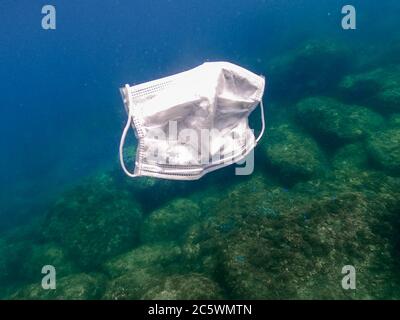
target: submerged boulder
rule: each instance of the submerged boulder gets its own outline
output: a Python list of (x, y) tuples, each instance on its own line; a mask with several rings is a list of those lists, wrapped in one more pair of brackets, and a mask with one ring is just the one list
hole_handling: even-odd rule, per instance
[[(212, 276), (218, 283), (223, 284), (227, 297), (234, 299), (312, 299), (383, 298), (399, 296), (396, 292), (397, 282), (393, 281), (396, 263), (392, 255), (396, 241), (392, 240), (393, 226), (388, 223), (395, 216), (390, 210), (396, 198), (396, 188), (383, 183), (382, 174), (374, 176), (362, 175), (357, 179), (357, 174), (342, 182), (337, 179), (326, 184), (326, 179), (316, 178), (308, 182), (298, 183), (295, 188), (287, 189), (253, 183), (251, 179), (234, 187), (219, 203), (211, 216), (185, 235), (184, 254), (193, 259), (192, 263)], [(339, 284), (342, 278), (341, 269), (346, 264), (355, 265), (359, 273), (356, 293), (342, 290)], [(344, 187), (349, 181), (351, 187)], [(386, 281), (387, 285), (380, 287)]]
[(349, 168), (352, 170), (363, 169), (368, 166), (368, 156), (367, 152), (363, 143), (357, 143), (353, 144), (349, 144), (342, 147), (337, 150), (333, 157), (332, 162), (334, 168)]
[[(223, 252), (225, 282), (236, 298), (245, 297), (256, 299), (309, 298), (344, 298), (354, 296), (364, 298), (385, 293), (369, 289), (370, 284), (375, 285), (381, 281), (372, 271), (378, 263), (386, 271), (386, 264), (391, 255), (382, 239), (375, 235), (369, 224), (373, 221), (375, 212), (369, 210), (365, 198), (358, 194), (340, 194), (335, 198), (315, 200), (309, 206), (294, 209), (292, 214), (283, 218), (283, 220), (271, 220), (267, 223), (258, 222), (259, 227), (253, 226), (253, 230), (245, 229), (230, 240)], [(341, 269), (345, 264), (355, 265), (361, 270), (365, 270), (359, 277), (360, 284), (356, 293), (349, 293), (340, 289)], [(383, 272), (380, 277), (389, 280), (392, 274)]]
[[(264, 225), (271, 221), (280, 221), (283, 215), (287, 214), (292, 206), (294, 200), (290, 191), (286, 189), (273, 184), (258, 173), (253, 175), (250, 179), (233, 186), (214, 208), (210, 209), (214, 212), (204, 221), (202, 221), (195, 225), (186, 233), (183, 248), (183, 253), (185, 258), (193, 267), (196, 272), (201, 272), (211, 276), (220, 283), (225, 283), (224, 279), (226, 258), (223, 254), (224, 250), (228, 247), (232, 238), (237, 235), (239, 240), (242, 231), (248, 228), (251, 229), (259, 223)], [(257, 228), (255, 228), (252, 237), (257, 238)], [(237, 259), (242, 260), (245, 258), (241, 255), (237, 255)], [(247, 299), (252, 298), (247, 296), (241, 296), (240, 298)], [(231, 297), (232, 293), (228, 291), (228, 297)]]
[(341, 161), (334, 161), (332, 168), (324, 177), (323, 179), (317, 178), (304, 182), (299, 183), (293, 188), (293, 192), (301, 195), (301, 198), (308, 198), (310, 202), (317, 196), (335, 199), (337, 194), (344, 193), (357, 192), (365, 196), (368, 199), (371, 195), (371, 201), (373, 196), (382, 195), (388, 199), (396, 199), (396, 195), (400, 189), (400, 178), (388, 176), (385, 172), (370, 169), (370, 161), (368, 161), (368, 167), (365, 168), (356, 166), (358, 156), (349, 162)]
[(351, 64), (350, 55), (346, 48), (342, 47), (333, 41), (309, 41), (286, 55), (282, 55), (278, 58), (271, 62), (267, 72), (271, 80), (270, 87), (272, 97), (276, 99), (290, 99), (293, 101), (305, 96), (322, 92), (327, 93), (333, 89), (344, 75), (349, 71)]
[(149, 300), (203, 300), (222, 299), (223, 297), (221, 288), (215, 282), (203, 275), (195, 273), (190, 273), (192, 274), (169, 276), (162, 283), (149, 290), (143, 295), (142, 299)]
[(357, 74), (352, 74), (345, 77), (340, 83), (339, 87), (345, 97), (351, 101), (355, 101), (370, 106), (376, 110), (384, 113), (389, 112), (400, 112), (400, 64), (385, 68), (380, 68), (370, 71)]
[(186, 272), (181, 249), (175, 242), (158, 242), (157, 243), (140, 246), (133, 250), (112, 259), (104, 265), (104, 269), (111, 279), (108, 283), (103, 299), (115, 300), (140, 299), (148, 290), (156, 286), (167, 277), (173, 274), (178, 274)]
[(398, 114), (394, 114), (390, 117), (388, 125), (391, 127), (400, 127), (400, 114), (396, 113)]
[(365, 107), (354, 105), (347, 105), (328, 97), (317, 96), (304, 99), (299, 102), (296, 107), (296, 116), (297, 122), (305, 128), (317, 138), (321, 141), (328, 144), (333, 143), (339, 143), (355, 141), (366, 137), (372, 132), (380, 128), (383, 122), (383, 117)]
[[(204, 223), (199, 223), (192, 226), (185, 236), (185, 240), (182, 249), (182, 253), (183, 259), (182, 263), (185, 269), (195, 272), (206, 274), (211, 277), (217, 278), (220, 276), (219, 257), (215, 255), (214, 246), (215, 244), (211, 241), (207, 243), (206, 239), (202, 237), (206, 234)], [(231, 220), (224, 225), (227, 230), (234, 229), (235, 225)]]
[(162, 277), (159, 272), (152, 269), (145, 269), (136, 270), (113, 279), (108, 282), (105, 292), (102, 299), (107, 300), (137, 300), (141, 298), (144, 293), (151, 288), (155, 286), (161, 281), (162, 281)]
[(370, 138), (367, 144), (367, 149), (369, 154), (375, 163), (386, 171), (391, 174), (400, 175), (400, 128), (391, 127), (376, 133)]
[(156, 286), (165, 279), (168, 275), (184, 272), (182, 265), (182, 253), (181, 249), (176, 243), (170, 242), (166, 243), (162, 242), (153, 244), (141, 246), (127, 253), (110, 260), (105, 264), (104, 269), (111, 279), (107, 284), (103, 299), (110, 300), (116, 300), (139, 299), (150, 289)]
[(176, 199), (165, 206), (153, 212), (147, 217), (143, 223), (140, 234), (141, 241), (144, 243), (148, 243), (160, 241), (173, 241), (181, 239), (187, 229), (201, 217), (201, 211), (198, 205), (192, 201), (184, 199)]
[(203, 219), (194, 224), (186, 233), (182, 245), (183, 263), (185, 268), (194, 272), (202, 273), (217, 279), (221, 278), (221, 255), (215, 248), (221, 240), (221, 237), (214, 236), (214, 232), (222, 237), (229, 235), (233, 232), (237, 231), (241, 223), (251, 211), (271, 219), (278, 219), (281, 213), (289, 203), (289, 192), (272, 181), (259, 172), (255, 172), (245, 180), (231, 187), (225, 191), (223, 196), (220, 196), (219, 201), (208, 208), (208, 215)]
[(63, 249), (57, 245), (50, 243), (45, 244), (37, 245), (33, 245), (31, 253), (25, 256), (24, 263), (22, 266), (22, 273), (25, 279), (29, 280), (31, 282), (35, 281), (40, 282), (43, 276), (41, 272), (43, 266), (47, 265), (51, 265), (55, 267), (57, 271), (57, 277), (61, 278), (78, 272), (76, 266), (67, 258)]
[(88, 274), (80, 273), (57, 279), (56, 289), (52, 290), (47, 290), (43, 289), (40, 280), (36, 283), (27, 286), (19, 290), (9, 298), (16, 300), (82, 300), (99, 299), (104, 289), (104, 278), (101, 276), (93, 274)]
[(292, 184), (298, 181), (309, 179), (321, 169), (321, 162), (323, 158), (322, 154), (314, 140), (300, 131), (286, 124), (274, 127), (269, 130), (269, 136), (265, 143), (265, 152), (268, 163), (273, 171), (278, 170), (277, 174), (285, 183)]
[(110, 175), (105, 175), (92, 180), (88, 183), (79, 186), (64, 195), (49, 212), (44, 230), (45, 237), (61, 245), (72, 259), (83, 268), (87, 270), (94, 269), (111, 257), (121, 253), (135, 246), (139, 239), (139, 229), (142, 218), (141, 210), (138, 204), (126, 190), (118, 189)]
[(162, 270), (162, 272), (166, 272), (173, 265), (179, 265), (181, 256), (181, 249), (176, 243), (170, 242), (163, 242), (147, 245), (142, 245), (131, 251), (114, 258), (107, 262), (104, 267), (105, 271), (113, 278), (126, 274), (130, 274), (139, 270), (144, 269)]

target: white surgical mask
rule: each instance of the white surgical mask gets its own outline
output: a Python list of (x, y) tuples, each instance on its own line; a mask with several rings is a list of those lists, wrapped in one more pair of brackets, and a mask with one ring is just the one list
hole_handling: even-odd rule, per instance
[[(133, 86), (126, 85), (121, 91), (128, 115), (128, 120), (122, 135), (120, 145), (120, 162), (125, 173), (131, 177), (146, 176), (169, 179), (184, 180), (195, 180), (209, 172), (242, 160), (252, 151), (264, 132), (265, 127), (262, 100), (266, 79), (238, 66), (227, 62), (207, 62), (193, 69), (167, 77)], [(129, 172), (124, 164), (123, 150), (127, 133), (132, 124), (138, 142), (134, 173)], [(256, 139), (248, 124), (248, 117), (259, 103), (261, 108), (262, 127), (261, 132)]]

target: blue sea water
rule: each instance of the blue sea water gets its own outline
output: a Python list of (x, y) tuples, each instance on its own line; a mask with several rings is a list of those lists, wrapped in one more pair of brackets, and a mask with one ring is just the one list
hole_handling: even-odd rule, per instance
[[(207, 61), (230, 61), (258, 73), (265, 74), (268, 80), (265, 101), (268, 110), (267, 119), (275, 117), (274, 110), (279, 109), (279, 96), (284, 90), (268, 74), (270, 61), (291, 52), (307, 41), (338, 41), (346, 48), (356, 51), (367, 60), (371, 52), (389, 57), (369, 62), (374, 66), (396, 60), (399, 48), (394, 46), (400, 39), (398, 16), (400, 8), (399, 1), (353, 0), (349, 1), (329, 0), (189, 0), (142, 1), (116, 0), (100, 1), (56, 0), (37, 1), (23, 0), (2, 0), (0, 4), (0, 226), (1, 232), (23, 225), (48, 210), (49, 206), (73, 186), (78, 185), (86, 177), (107, 171), (117, 163), (119, 138), (127, 117), (118, 88), (126, 83), (135, 84), (155, 79), (189, 69)], [(341, 7), (351, 3), (357, 10), (357, 29), (344, 31), (341, 26)], [(42, 7), (48, 3), (56, 7), (57, 30), (43, 30), (41, 26)], [(273, 216), (276, 221), (283, 214), (279, 208), (270, 208), (265, 203), (264, 216)], [(232, 263), (248, 264), (247, 253), (238, 252)], [(228, 221), (218, 226), (224, 232), (235, 232), (236, 224)], [(284, 79), (288, 87), (300, 79), (297, 75)], [(285, 197), (290, 197), (290, 187), (283, 183)], [(308, 211), (302, 215), (308, 222), (313, 216)], [(203, 190), (213, 186), (202, 185)], [(130, 138), (129, 143), (134, 144), (134, 139)]]

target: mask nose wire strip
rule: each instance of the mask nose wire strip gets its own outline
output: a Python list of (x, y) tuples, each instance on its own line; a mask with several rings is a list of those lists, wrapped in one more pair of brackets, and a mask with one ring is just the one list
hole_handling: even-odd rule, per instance
[(123, 154), (123, 151), (127, 134), (131, 126), (132, 120), (132, 113), (130, 104), (129, 103), (128, 108), (129, 108), (128, 119), (125, 127), (122, 134), (120, 142), (119, 151), (119, 157), (121, 166), (126, 175), (133, 178), (139, 176), (136, 174), (132, 174), (134, 173), (129, 172), (125, 165)]
[(264, 111), (263, 102), (261, 98), (260, 102), (261, 116), (262, 127), (261, 131), (259, 135), (256, 139), (256, 143), (258, 143), (261, 138), (262, 137), (265, 130), (265, 124)]

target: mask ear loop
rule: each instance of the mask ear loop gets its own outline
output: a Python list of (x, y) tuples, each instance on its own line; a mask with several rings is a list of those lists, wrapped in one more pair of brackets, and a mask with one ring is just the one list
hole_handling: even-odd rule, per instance
[(119, 157), (121, 166), (126, 175), (133, 178), (138, 176), (139, 175), (131, 173), (127, 168), (126, 168), (123, 155), (123, 151), (127, 134), (131, 126), (132, 122), (132, 118), (133, 114), (132, 109), (130, 95), (129, 91), (129, 87), (127, 84), (126, 87), (127, 92), (126, 92), (128, 103), (127, 105), (128, 109), (128, 119), (122, 134), (120, 142), (119, 151)]
[(262, 137), (265, 130), (265, 124), (264, 111), (263, 102), (261, 98), (260, 102), (261, 116), (262, 127), (261, 131), (259, 135), (256, 139), (256, 143), (258, 143), (261, 138)]

